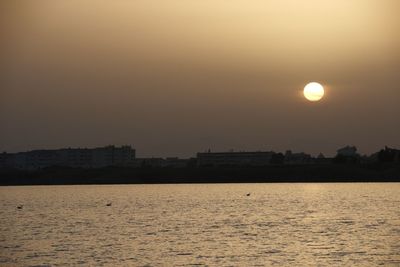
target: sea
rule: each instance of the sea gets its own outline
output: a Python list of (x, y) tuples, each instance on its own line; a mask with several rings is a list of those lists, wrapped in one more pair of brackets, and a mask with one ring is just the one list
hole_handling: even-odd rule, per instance
[(272, 184), (180, 184), (158, 185), (97, 185), (0, 187), (0, 266), (400, 266), (400, 183), (318, 183)]

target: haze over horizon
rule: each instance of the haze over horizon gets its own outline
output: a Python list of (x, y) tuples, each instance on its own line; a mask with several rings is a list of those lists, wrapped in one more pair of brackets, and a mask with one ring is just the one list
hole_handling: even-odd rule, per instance
[[(400, 147), (400, 18), (398, 14), (400, 2), (395, 0), (354, 0), (324, 1), (316, 0), (246, 1), (242, 0), (226, 1), (219, 0), (189, 1), (170, 0), (138, 1), (104, 1), (51, 0), (24, 1), (4, 0), (0, 6), (0, 151), (10, 152), (68, 147), (90, 147), (129, 144), (136, 148), (139, 156), (173, 156), (188, 157), (208, 149), (213, 151), (246, 150), (302, 151), (315, 155), (321, 152), (327, 155), (334, 155), (337, 149), (346, 145), (356, 145), (361, 154), (371, 154), (385, 146)], [(320, 82), (326, 88), (326, 95), (319, 103), (309, 103), (302, 95), (303, 86), (312, 81)]]

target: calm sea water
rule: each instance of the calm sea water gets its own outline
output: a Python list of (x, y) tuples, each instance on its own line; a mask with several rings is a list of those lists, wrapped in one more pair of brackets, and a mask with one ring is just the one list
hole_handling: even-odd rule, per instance
[[(113, 266), (375, 266), (400, 266), (400, 184), (206, 184), (202, 185), (148, 185), (0, 187), (0, 266), (70, 265)], [(17, 209), (17, 205), (23, 205), (23, 209)]]

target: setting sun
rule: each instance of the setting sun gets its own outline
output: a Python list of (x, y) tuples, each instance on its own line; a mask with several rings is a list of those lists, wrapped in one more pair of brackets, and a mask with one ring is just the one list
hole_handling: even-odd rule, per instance
[(310, 82), (312, 83), (308, 83), (304, 88), (304, 90), (303, 92), (306, 99), (313, 102), (321, 100), (324, 95), (324, 89), (322, 85), (316, 82)]

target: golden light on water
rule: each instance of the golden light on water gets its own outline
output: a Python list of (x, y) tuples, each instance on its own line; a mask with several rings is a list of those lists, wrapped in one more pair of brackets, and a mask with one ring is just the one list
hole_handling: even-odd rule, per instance
[(322, 85), (316, 82), (310, 82), (312, 83), (308, 83), (304, 88), (304, 90), (303, 92), (306, 99), (313, 102), (318, 101), (322, 99), (324, 95), (324, 89)]

